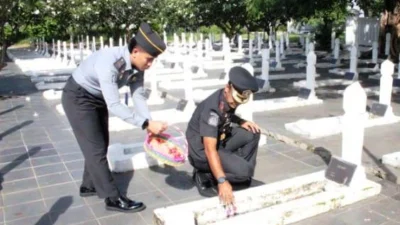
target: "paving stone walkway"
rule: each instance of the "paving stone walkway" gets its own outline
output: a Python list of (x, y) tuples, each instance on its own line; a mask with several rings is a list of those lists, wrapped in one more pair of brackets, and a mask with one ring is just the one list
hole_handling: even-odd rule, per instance
[[(124, 173), (115, 174), (118, 185), (131, 198), (145, 202), (147, 209), (139, 213), (127, 214), (106, 211), (102, 200), (96, 197), (81, 198), (78, 193), (83, 167), (83, 157), (71, 131), (67, 120), (54, 109), (60, 100), (46, 100), (34, 88), (27, 77), (23, 76), (17, 67), (11, 61), (4, 70), (0, 71), (0, 96), (14, 96), (0, 100), (0, 224), (9, 225), (44, 225), (55, 224), (116, 225), (121, 224), (152, 225), (152, 212), (157, 208), (202, 199), (191, 181), (192, 168), (189, 164), (178, 168), (164, 167), (155, 167)], [(356, 204), (296, 223), (307, 225), (317, 224), (348, 225), (366, 224), (377, 225), (389, 225), (400, 224), (400, 186), (373, 176), (368, 176), (383, 185), (382, 193), (378, 196)], [(254, 180), (252, 187), (318, 171), (326, 168), (326, 162), (318, 155), (270, 139), (267, 144), (259, 149)], [(329, 99), (321, 106), (262, 113), (255, 114), (255, 120), (265, 128), (299, 139), (285, 131), (283, 125), (287, 121), (292, 121), (302, 117), (313, 117), (340, 114), (340, 99)], [(378, 158), (384, 153), (398, 149), (396, 141), (398, 125), (367, 129), (366, 134), (366, 148), (371, 152), (370, 156), (366, 153), (366, 158)], [(142, 131), (135, 129), (127, 131), (110, 133), (112, 142), (130, 143), (143, 141), (144, 135)], [(319, 144), (335, 154), (340, 154), (340, 137), (335, 136), (312, 142)], [(185, 130), (186, 123), (176, 125)]]

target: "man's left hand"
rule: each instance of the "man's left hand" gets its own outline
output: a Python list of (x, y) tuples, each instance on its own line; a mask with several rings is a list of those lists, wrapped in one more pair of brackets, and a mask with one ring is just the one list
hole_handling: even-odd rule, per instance
[(251, 132), (255, 133), (259, 133), (260, 131), (260, 127), (256, 124), (252, 122), (248, 121), (244, 122), (241, 126), (243, 128)]

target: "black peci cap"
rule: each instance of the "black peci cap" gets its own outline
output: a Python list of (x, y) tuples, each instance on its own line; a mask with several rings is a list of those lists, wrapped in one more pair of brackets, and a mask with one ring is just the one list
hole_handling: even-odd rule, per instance
[(258, 84), (256, 78), (252, 76), (248, 70), (240, 66), (235, 66), (230, 69), (229, 74), (229, 80), (233, 88), (232, 94), (235, 101), (242, 104), (247, 102), (250, 99), (251, 95), (259, 90)]
[(143, 22), (140, 26), (135, 37), (137, 45), (139, 46), (148, 53), (154, 57), (156, 57), (160, 54), (163, 53), (166, 48), (166, 44), (164, 42), (157, 33), (153, 31), (149, 25), (149, 24)]

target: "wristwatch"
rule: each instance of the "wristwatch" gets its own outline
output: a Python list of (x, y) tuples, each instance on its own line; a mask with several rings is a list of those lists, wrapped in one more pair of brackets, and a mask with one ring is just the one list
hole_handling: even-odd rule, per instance
[(226, 181), (226, 177), (219, 177), (217, 180), (218, 184), (221, 184), (225, 182)]
[(148, 119), (146, 119), (142, 125), (142, 130), (146, 129), (148, 127), (149, 123)]

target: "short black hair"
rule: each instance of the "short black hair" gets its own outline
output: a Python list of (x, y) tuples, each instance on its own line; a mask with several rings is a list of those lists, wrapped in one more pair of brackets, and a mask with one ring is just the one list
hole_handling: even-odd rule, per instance
[(129, 52), (132, 53), (133, 49), (137, 46), (137, 42), (135, 37), (132, 37), (129, 42), (128, 47)]

